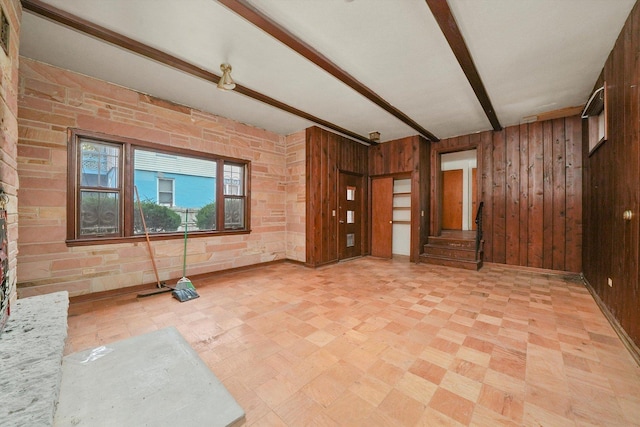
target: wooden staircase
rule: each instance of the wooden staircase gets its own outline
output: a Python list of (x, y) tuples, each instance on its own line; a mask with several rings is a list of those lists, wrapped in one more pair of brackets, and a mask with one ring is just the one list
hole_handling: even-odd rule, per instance
[(427, 243), (424, 247), (424, 252), (420, 257), (421, 261), (426, 263), (473, 270), (478, 270), (482, 267), (483, 257), (483, 241), (481, 241), (476, 255), (476, 233), (473, 231), (443, 231), (440, 236), (430, 236)]

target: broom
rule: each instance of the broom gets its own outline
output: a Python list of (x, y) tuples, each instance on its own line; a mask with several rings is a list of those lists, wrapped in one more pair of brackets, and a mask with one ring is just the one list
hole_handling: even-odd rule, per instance
[(179, 279), (176, 285), (175, 289), (172, 293), (173, 296), (181, 302), (188, 301), (199, 297), (192, 282), (186, 277), (186, 269), (187, 247), (188, 223), (188, 208), (185, 211), (185, 225), (184, 242), (183, 265), (183, 277)]
[(137, 188), (137, 186), (134, 186), (134, 190), (143, 227), (145, 234), (147, 245), (156, 279), (157, 289), (142, 292), (137, 295), (139, 297), (144, 297), (158, 294), (168, 292), (173, 290), (173, 288), (167, 286), (165, 282), (161, 282), (159, 276), (153, 253), (150, 242), (148, 230), (146, 226), (146, 222), (144, 216)]

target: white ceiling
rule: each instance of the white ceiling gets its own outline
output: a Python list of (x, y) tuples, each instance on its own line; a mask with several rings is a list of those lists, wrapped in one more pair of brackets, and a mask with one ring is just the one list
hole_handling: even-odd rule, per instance
[[(315, 49), (437, 137), (444, 138), (491, 129), (491, 125), (428, 6), (425, 0), (248, 0), (253, 7)], [(280, 42), (214, 0), (42, 0), (46, 3), (220, 75), (219, 64), (229, 61), (235, 82), (362, 136), (377, 129), (385, 141), (419, 133)], [(524, 117), (585, 103), (635, 0), (447, 0), (502, 126), (520, 123)], [(24, 10), (20, 41), (21, 55), (285, 135), (304, 129), (313, 123), (237, 93), (216, 90), (215, 85), (45, 19)]]

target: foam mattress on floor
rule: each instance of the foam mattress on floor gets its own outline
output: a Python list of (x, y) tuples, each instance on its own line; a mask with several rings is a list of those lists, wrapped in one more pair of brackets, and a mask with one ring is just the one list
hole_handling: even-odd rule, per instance
[(244, 423), (244, 411), (217, 378), (175, 328), (171, 327), (96, 348), (74, 353), (64, 357), (60, 395), (54, 421), (54, 426), (199, 426), (235, 426)]

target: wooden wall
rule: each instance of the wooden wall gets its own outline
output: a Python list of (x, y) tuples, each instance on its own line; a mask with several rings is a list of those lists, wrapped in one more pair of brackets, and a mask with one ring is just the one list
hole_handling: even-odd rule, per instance
[[(368, 147), (341, 136), (332, 133), (317, 127), (312, 127), (306, 130), (306, 191), (307, 195), (306, 216), (306, 264), (313, 267), (338, 261), (338, 226), (336, 218), (332, 214), (332, 210), (337, 212), (338, 184), (339, 171), (350, 172), (362, 175), (365, 187), (367, 185), (368, 159)], [(363, 255), (369, 253), (369, 243), (367, 230), (369, 229), (368, 215), (364, 212), (362, 216), (363, 220), (363, 227), (361, 243)], [(368, 196), (368, 188), (364, 188), (362, 193)], [(368, 198), (364, 205), (368, 206)]]
[(432, 230), (439, 230), (439, 220), (437, 208), (440, 155), (447, 152), (476, 148), (478, 157), (478, 202), (484, 201), (483, 229), (484, 233), (484, 261), (513, 265), (576, 272), (581, 272), (582, 222), (582, 126), (580, 116), (576, 116), (508, 127), (498, 132), (491, 131), (442, 140), (432, 145), (431, 160), (431, 179), (436, 184), (431, 187)]
[(411, 205), (411, 252), (410, 261), (417, 262), (429, 235), (429, 206), (430, 166), (429, 162), (430, 148), (430, 143), (420, 136), (412, 136), (369, 147), (369, 173), (370, 177), (390, 175), (411, 175), (411, 190), (412, 194)]
[[(584, 188), (585, 235), (583, 253), (584, 274), (587, 281), (611, 315), (637, 347), (640, 346), (640, 252), (640, 147), (640, 3), (636, 3), (606, 63), (602, 74), (595, 87), (599, 87), (606, 81), (607, 91), (606, 105), (608, 120), (608, 139), (589, 156), (588, 149), (588, 130), (585, 130), (584, 147), (584, 161), (585, 165)], [(633, 216), (632, 221), (625, 221), (622, 214), (626, 210), (632, 210)], [(607, 282), (608, 278), (613, 279), (611, 288)]]

